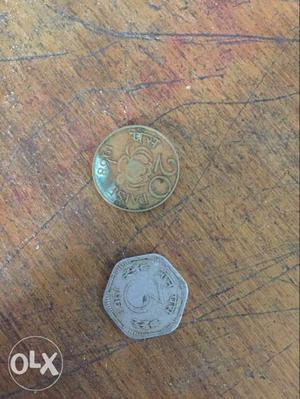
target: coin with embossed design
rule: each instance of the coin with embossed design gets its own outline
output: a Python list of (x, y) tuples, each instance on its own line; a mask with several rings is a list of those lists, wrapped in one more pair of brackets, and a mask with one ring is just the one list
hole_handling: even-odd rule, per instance
[(103, 302), (104, 307), (109, 316), (121, 330), (127, 336), (134, 339), (143, 339), (165, 335), (174, 331), (179, 325), (187, 301), (188, 293), (188, 286), (183, 278), (167, 259), (160, 255), (156, 254), (147, 254), (124, 259), (118, 262), (113, 269), (104, 293)]
[(179, 160), (174, 147), (166, 137), (154, 129), (147, 127), (134, 125), (123, 127), (113, 132), (101, 143), (97, 149), (94, 157), (92, 169), (94, 182), (98, 191), (107, 202), (123, 210), (140, 212), (149, 210), (163, 203), (171, 194), (175, 189), (179, 176)]

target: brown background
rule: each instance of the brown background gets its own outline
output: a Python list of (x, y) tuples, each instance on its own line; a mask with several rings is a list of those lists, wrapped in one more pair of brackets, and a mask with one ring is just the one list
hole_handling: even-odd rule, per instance
[[(0, 181), (1, 256), (0, 283), (0, 398), (207, 398), (298, 398), (298, 393), (298, 221), (297, 217), (298, 185), (298, 2), (291, 0), (148, 0), (64, 1), (2, 0), (0, 4), (0, 89), (1, 174)], [(107, 205), (97, 193), (91, 180), (91, 162), (96, 145), (116, 127), (133, 123), (154, 126), (174, 142), (181, 160), (181, 176), (175, 193), (159, 208), (144, 214), (128, 214)], [(101, 298), (112, 267), (120, 258), (154, 251), (166, 256), (177, 268), (189, 284), (190, 296), (181, 326), (174, 334), (143, 342), (131, 341), (118, 331), (103, 311)], [(7, 355), (14, 343), (28, 335), (43, 335), (55, 341), (64, 353), (65, 365), (63, 376), (52, 389), (36, 395), (23, 391), (10, 379), (7, 369)]]

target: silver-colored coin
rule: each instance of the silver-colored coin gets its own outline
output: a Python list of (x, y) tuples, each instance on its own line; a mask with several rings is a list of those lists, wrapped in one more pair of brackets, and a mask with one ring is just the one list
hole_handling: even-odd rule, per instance
[(188, 293), (188, 286), (183, 278), (167, 259), (160, 255), (156, 254), (147, 254), (124, 259), (118, 262), (113, 269), (104, 293), (103, 302), (104, 308), (110, 317), (122, 331), (127, 336), (134, 339), (143, 339), (160, 336), (173, 332), (179, 325), (187, 301)]

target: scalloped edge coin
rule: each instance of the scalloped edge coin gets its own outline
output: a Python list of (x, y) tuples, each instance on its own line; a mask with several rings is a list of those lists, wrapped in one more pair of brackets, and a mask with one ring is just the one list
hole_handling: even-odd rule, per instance
[[(132, 339), (139, 340), (163, 336), (174, 332), (178, 327), (181, 321), (188, 298), (189, 289), (187, 283), (178, 271), (170, 262), (166, 257), (156, 253), (149, 253), (128, 258), (124, 258), (116, 263), (112, 270), (104, 292), (102, 301), (104, 309), (110, 318), (121, 331), (128, 337)], [(139, 293), (142, 298), (148, 297), (154, 299), (156, 293), (153, 289), (156, 285), (151, 285), (151, 280), (158, 272), (163, 274), (162, 279), (169, 278), (166, 276), (171, 276), (171, 280), (174, 285), (172, 288), (165, 288), (165, 290), (172, 290), (176, 292), (177, 299), (176, 306), (171, 313), (167, 312), (164, 303), (160, 310), (150, 301), (145, 302), (145, 310), (143, 304), (139, 307), (140, 311), (134, 305), (128, 306), (128, 302), (126, 296), (128, 292), (126, 286), (130, 285), (134, 292), (143, 289)], [(151, 315), (155, 314), (161, 327), (148, 325), (139, 330), (136, 326), (132, 326), (132, 317), (135, 317), (139, 322), (141, 317), (148, 321), (149, 314)], [(141, 286), (140, 281), (133, 277), (134, 273), (145, 273), (144, 279), (145, 283)]]

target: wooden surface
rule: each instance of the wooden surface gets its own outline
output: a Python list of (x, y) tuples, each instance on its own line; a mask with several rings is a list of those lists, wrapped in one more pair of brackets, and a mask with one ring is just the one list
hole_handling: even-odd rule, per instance
[[(291, 0), (149, 0), (63, 1), (3, 0), (0, 4), (0, 129), (1, 135), (0, 218), (1, 222), (0, 319), (0, 398), (152, 398), (249, 398), (296, 399), (298, 395), (298, 139), (298, 2)], [(115, 128), (132, 123), (154, 126), (174, 142), (181, 160), (181, 176), (175, 193), (159, 208), (144, 214), (127, 214), (106, 204), (97, 193), (91, 180), (91, 162), (96, 145)], [(101, 305), (102, 295), (113, 265), (121, 258), (155, 251), (162, 254), (174, 264), (189, 284), (190, 295), (182, 323), (175, 334), (143, 342), (129, 340), (110, 322)], [(53, 388), (35, 395), (21, 389), (9, 378), (6, 358), (12, 346), (27, 335), (43, 335), (55, 341), (63, 352), (65, 363), (63, 376)]]

